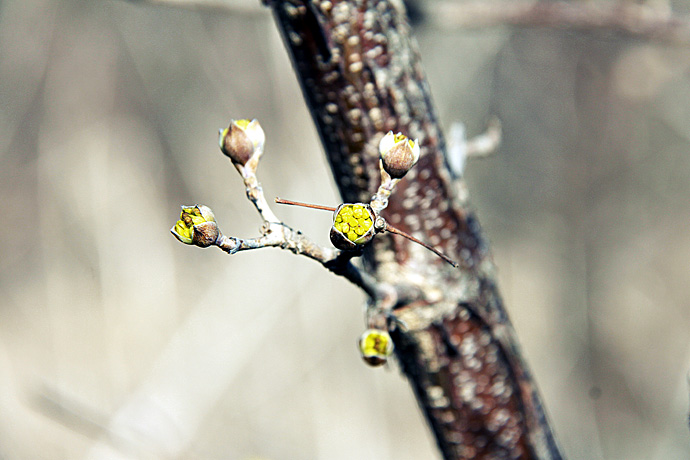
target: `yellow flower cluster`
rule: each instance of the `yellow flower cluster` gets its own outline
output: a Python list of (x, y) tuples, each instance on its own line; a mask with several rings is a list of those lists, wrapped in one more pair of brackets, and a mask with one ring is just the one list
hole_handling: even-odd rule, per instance
[(356, 204), (352, 205), (346, 205), (341, 208), (335, 218), (334, 227), (343, 234), (350, 240), (354, 242), (363, 235), (368, 232), (372, 225), (371, 215), (365, 207), (361, 205)]
[(362, 357), (367, 363), (373, 366), (378, 366), (384, 364), (392, 353), (393, 349), (393, 342), (387, 331), (375, 329), (367, 329), (362, 335), (359, 342), (359, 346)]
[(192, 244), (194, 232), (194, 226), (202, 224), (206, 222), (216, 222), (212, 212), (208, 207), (201, 205), (196, 206), (182, 206), (182, 209), (180, 217), (171, 231), (180, 241), (186, 244)]

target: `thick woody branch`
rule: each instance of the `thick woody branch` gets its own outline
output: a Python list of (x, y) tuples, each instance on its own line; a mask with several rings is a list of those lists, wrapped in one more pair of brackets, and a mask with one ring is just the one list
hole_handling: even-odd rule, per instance
[(460, 262), (457, 269), (408, 240), (394, 235), (379, 235), (365, 252), (365, 267), (382, 282), (415, 286), (423, 295), (412, 302), (402, 298), (388, 315), (388, 325), (403, 369), (411, 383), (444, 457), (449, 460), (472, 458), (502, 458), (556, 460), (561, 458), (542, 408), (537, 390), (522, 357), (495, 283), (488, 249), (475, 216), (464, 197), (457, 195), (452, 173), (446, 167), (446, 148), (419, 59), (399, 1), (360, 2), (337, 0), (269, 0), (288, 49), (343, 198), (347, 202), (365, 201), (375, 194), (380, 182), (378, 144), (387, 131), (402, 132), (421, 143), (419, 162), (398, 184), (381, 214), (404, 232), (432, 245)]
[(447, 29), (468, 28), (483, 28), (493, 26), (508, 25), (524, 27), (539, 27), (596, 31), (612, 31), (628, 36), (677, 44), (690, 44), (690, 17), (675, 15), (667, 9), (654, 8), (646, 5), (627, 1), (604, 2), (566, 1), (473, 1), (464, 2), (449, 1), (432, 2), (427, 17), (433, 26)]

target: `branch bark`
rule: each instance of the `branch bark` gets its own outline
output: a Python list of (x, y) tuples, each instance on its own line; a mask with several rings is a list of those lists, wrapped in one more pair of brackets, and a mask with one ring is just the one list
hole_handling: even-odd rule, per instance
[(367, 202), (378, 186), (378, 142), (387, 131), (401, 132), (420, 141), (423, 149), (418, 165), (402, 180), (383, 214), (387, 221), (423, 241), (427, 241), (461, 264), (458, 269), (404, 239), (391, 235), (378, 236), (364, 253), (365, 269), (381, 283), (418, 287), (419, 296), (399, 300), (388, 316), (388, 325), (403, 372), (407, 375), (445, 459), (484, 458), (561, 459), (534, 383), (520, 353), (515, 335), (497, 290), (494, 271), (485, 239), (464, 192), (464, 185), (449, 171), (445, 157), (446, 148), (401, 1), (274, 0), (267, 1), (281, 30), (344, 202)]

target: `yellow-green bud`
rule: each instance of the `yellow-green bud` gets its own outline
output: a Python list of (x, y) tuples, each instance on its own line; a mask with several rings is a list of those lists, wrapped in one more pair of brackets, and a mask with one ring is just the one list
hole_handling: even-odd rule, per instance
[(401, 133), (395, 134), (390, 130), (381, 140), (379, 146), (379, 150), (384, 170), (394, 179), (400, 179), (417, 163), (420, 153), (420, 149), (418, 140), (412, 140)]
[(256, 163), (263, 152), (265, 140), (265, 134), (259, 123), (256, 119), (252, 120), (243, 119), (239, 120), (232, 120), (228, 128), (220, 131), (219, 141), (219, 145), (223, 153), (231, 159), (233, 163), (244, 166), (252, 159)]
[(195, 206), (181, 206), (182, 210), (179, 219), (171, 230), (171, 233), (181, 242), (185, 244), (196, 245), (202, 247), (207, 247), (215, 243), (220, 233), (211, 209), (203, 205), (197, 205)]
[(342, 204), (335, 210), (333, 217), (333, 223), (330, 234), (330, 238), (334, 246), (343, 250), (349, 250), (356, 249), (367, 243), (373, 238), (375, 231), (373, 223), (376, 218), (374, 212), (368, 204), (360, 203)]
[(363, 360), (372, 366), (379, 366), (387, 362), (388, 357), (392, 354), (393, 348), (393, 341), (387, 331), (376, 329), (367, 329), (360, 338), (359, 343), (359, 347)]

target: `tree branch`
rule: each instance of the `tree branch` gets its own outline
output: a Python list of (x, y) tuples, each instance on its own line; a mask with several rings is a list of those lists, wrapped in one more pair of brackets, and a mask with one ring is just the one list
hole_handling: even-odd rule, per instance
[(258, 1), (248, 0), (126, 0), (132, 3), (147, 3), (153, 5), (194, 10), (201, 9), (223, 11), (229, 12), (235, 14), (253, 14), (262, 13)]
[(419, 163), (398, 185), (383, 214), (385, 218), (419, 240), (427, 241), (461, 263), (458, 270), (408, 240), (392, 235), (379, 235), (364, 253), (366, 269), (380, 282), (393, 286), (415, 286), (422, 294), (412, 302), (401, 298), (388, 314), (388, 325), (398, 357), (446, 459), (484, 458), (561, 459), (535, 386), (523, 359), (497, 289), (488, 249), (476, 219), (464, 197), (456, 194), (456, 185), (444, 159), (446, 149), (423, 72), (400, 2), (392, 1), (365, 2), (312, 0), (276, 0), (268, 2), (281, 30), (344, 202), (367, 201), (377, 190), (379, 159), (377, 145), (386, 131), (402, 132), (422, 145)]
[(682, 45), (690, 43), (690, 18), (683, 16), (675, 16), (670, 10), (651, 7), (646, 5), (627, 1), (602, 2), (568, 1), (500, 1), (492, 0), (459, 2), (453, 1), (433, 2), (426, 16), (433, 26), (447, 29), (470, 28), (481, 28), (503, 25), (613, 32), (633, 37)]

